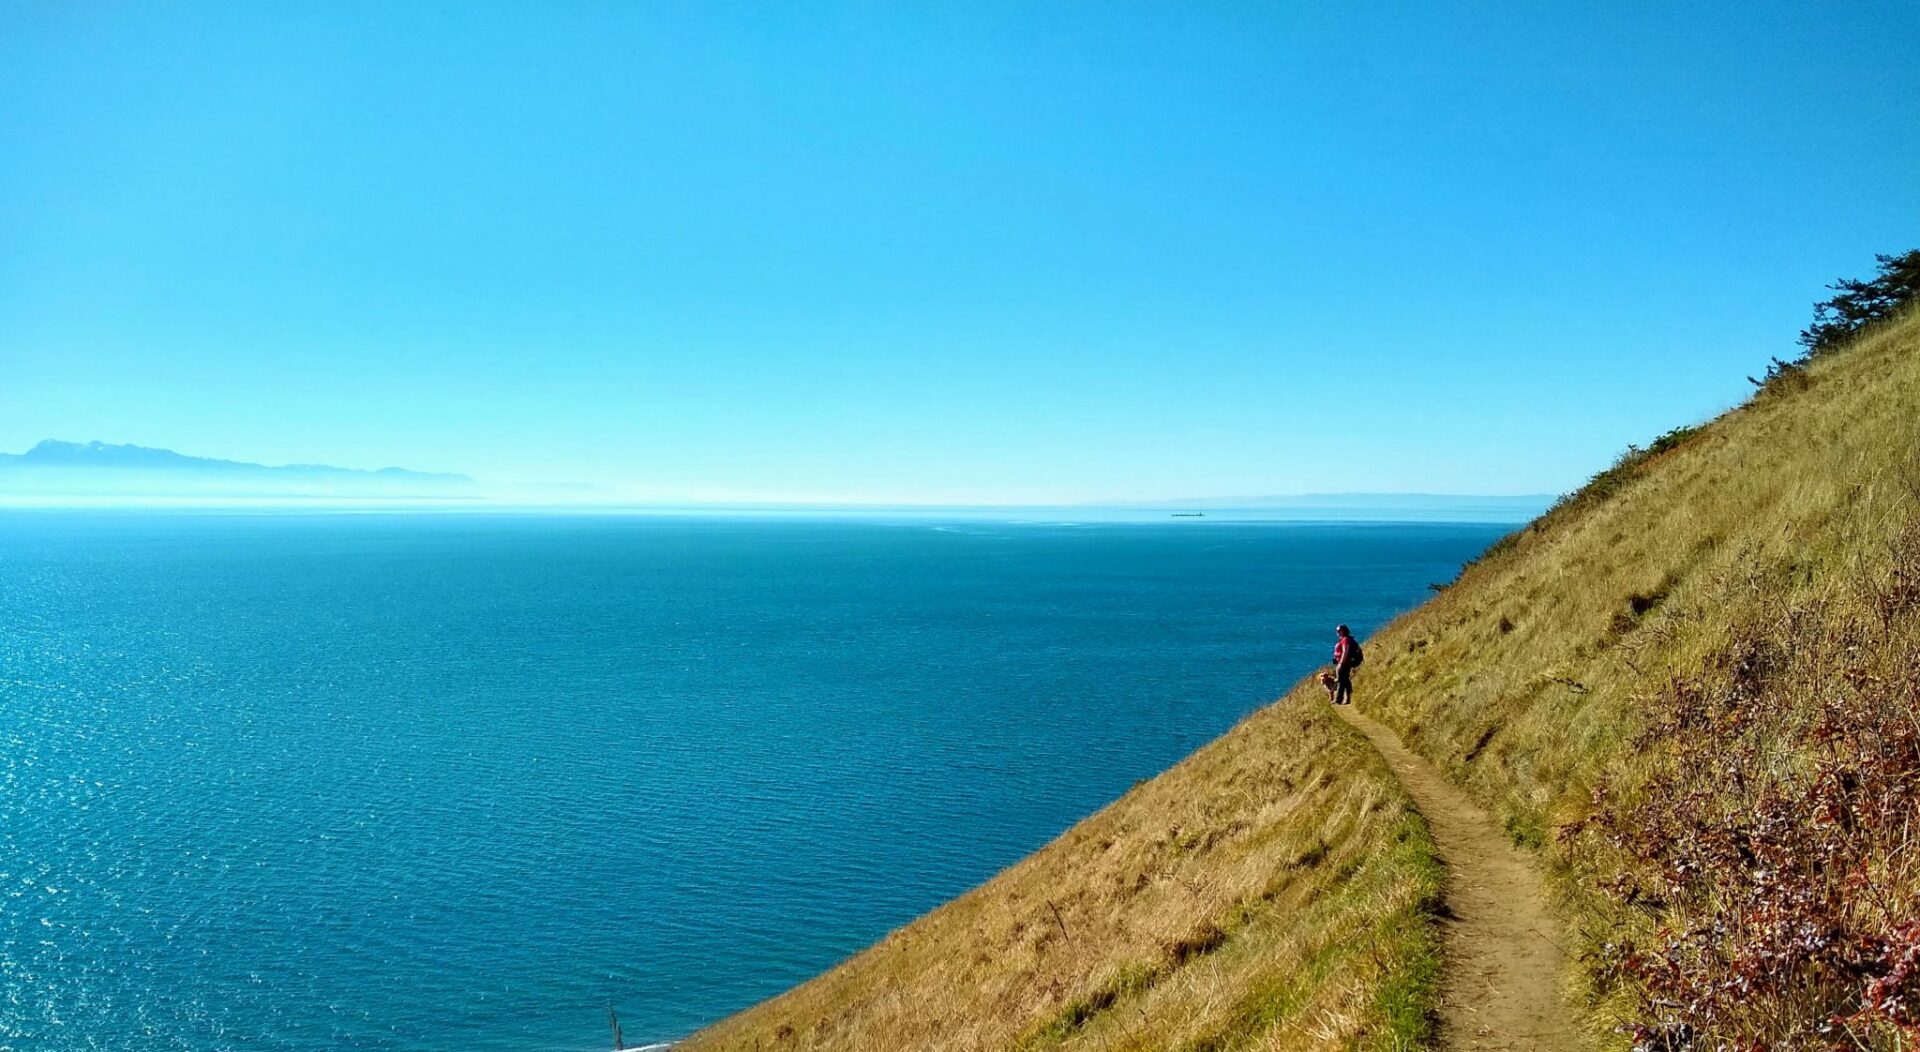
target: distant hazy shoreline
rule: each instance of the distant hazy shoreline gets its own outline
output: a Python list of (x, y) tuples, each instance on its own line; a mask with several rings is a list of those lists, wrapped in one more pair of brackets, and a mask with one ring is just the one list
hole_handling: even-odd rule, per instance
[(559, 504), (519, 503), (470, 498), (383, 500), (343, 497), (140, 497), (0, 493), (0, 511), (167, 511), (402, 514), (479, 514), (689, 518), (898, 520), (911, 521), (985, 521), (1047, 525), (1072, 525), (1108, 523), (1162, 523), (1194, 527), (1226, 523), (1430, 523), (1523, 524), (1538, 515), (1552, 498), (1530, 499), (1527, 503), (1466, 500), (1455, 504), (1337, 503), (1235, 507), (1208, 505), (1063, 505), (1037, 506), (729, 504)]

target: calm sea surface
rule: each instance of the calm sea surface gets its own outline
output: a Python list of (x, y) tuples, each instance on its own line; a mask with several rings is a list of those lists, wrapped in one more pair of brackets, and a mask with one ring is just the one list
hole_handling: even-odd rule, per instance
[(1222, 731), (1322, 660), (1338, 619), (1365, 631), (1415, 603), (1507, 527), (1169, 522), (1087, 525), (495, 516), (0, 512), (0, 1050), (604, 1050), (608, 1004), (618, 1009), (629, 1040), (672, 1038), (805, 979), (996, 871)]

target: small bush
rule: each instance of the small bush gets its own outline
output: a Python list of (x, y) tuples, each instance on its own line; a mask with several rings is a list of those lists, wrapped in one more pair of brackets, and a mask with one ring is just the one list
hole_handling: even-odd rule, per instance
[(1777, 394), (1806, 389), (1810, 382), (1806, 371), (1804, 358), (1788, 362), (1775, 356), (1771, 361), (1766, 373), (1760, 379), (1748, 375), (1747, 380), (1756, 387), (1760, 394)]
[(1509, 838), (1516, 846), (1531, 849), (1541, 849), (1547, 844), (1547, 836), (1544, 828), (1536, 819), (1513, 811), (1503, 817), (1503, 827)]

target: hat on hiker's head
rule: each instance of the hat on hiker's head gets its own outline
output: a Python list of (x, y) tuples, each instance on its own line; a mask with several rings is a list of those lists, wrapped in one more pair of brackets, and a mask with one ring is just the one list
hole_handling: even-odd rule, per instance
[(1344, 635), (1350, 635), (1350, 630), (1348, 626), (1344, 624), (1339, 624), (1336, 629), (1337, 634)]

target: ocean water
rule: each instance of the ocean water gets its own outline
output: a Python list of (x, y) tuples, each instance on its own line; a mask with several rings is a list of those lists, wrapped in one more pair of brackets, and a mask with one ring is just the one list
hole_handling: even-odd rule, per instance
[(1415, 603), (1507, 527), (1385, 524), (865, 522), (462, 515), (457, 514), (0, 513), (0, 1050), (583, 1050), (608, 1048), (607, 1007), (617, 1007), (629, 1042), (672, 1038), (804, 980), (996, 871), (1227, 728), (1324, 659), (1336, 620), (1365, 631)]

